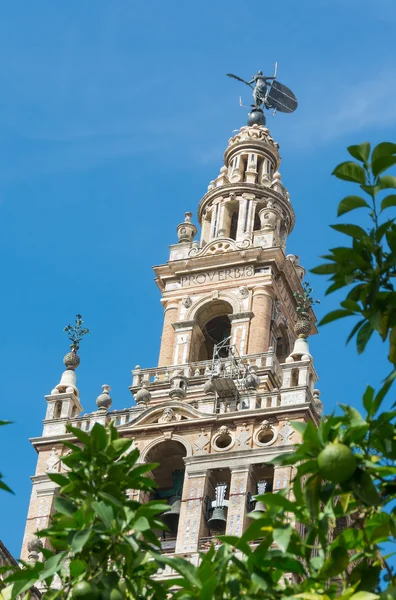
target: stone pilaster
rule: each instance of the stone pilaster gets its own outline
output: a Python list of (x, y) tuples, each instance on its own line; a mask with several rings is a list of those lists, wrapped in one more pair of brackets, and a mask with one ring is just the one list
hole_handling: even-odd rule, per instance
[(238, 467), (233, 467), (231, 470), (231, 478), (228, 509), (227, 518), (226, 535), (231, 535), (240, 536), (244, 531), (246, 523), (246, 517), (248, 512), (247, 507), (247, 494), (249, 486), (250, 467), (245, 465)]
[(235, 346), (240, 356), (247, 355), (247, 346), (248, 338), (249, 324), (253, 316), (253, 313), (249, 311), (242, 313), (235, 313), (229, 316), (232, 324), (231, 331), (231, 344)]
[(187, 467), (184, 481), (180, 515), (176, 544), (176, 553), (183, 553), (196, 552), (198, 548), (198, 543), (205, 527), (205, 519), (203, 511), (203, 503), (207, 490), (207, 471), (201, 471), (190, 474)]

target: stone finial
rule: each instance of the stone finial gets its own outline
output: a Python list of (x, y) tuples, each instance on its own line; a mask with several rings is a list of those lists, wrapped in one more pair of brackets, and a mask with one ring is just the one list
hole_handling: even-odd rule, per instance
[(137, 392), (135, 395), (135, 399), (137, 406), (145, 407), (150, 401), (151, 399), (151, 394), (147, 388), (147, 384), (144, 382), (141, 387)]
[(245, 385), (246, 389), (252, 391), (257, 390), (260, 384), (260, 378), (256, 375), (257, 368), (258, 367), (254, 365), (249, 368), (249, 372), (247, 376), (245, 378)]
[(97, 397), (96, 402), (98, 409), (108, 411), (112, 404), (112, 400), (109, 394), (109, 392), (111, 388), (109, 385), (104, 384), (103, 386), (102, 384), (102, 393)]
[(187, 211), (185, 214), (185, 221), (177, 226), (177, 231), (178, 239), (179, 243), (191, 243), (193, 240), (197, 232), (197, 228), (193, 225), (191, 221), (192, 213)]
[(27, 544), (27, 548), (29, 553), (28, 556), (28, 562), (32, 565), (34, 565), (39, 559), (39, 555), (43, 547), (43, 543), (42, 543), (41, 539), (36, 536), (32, 536), (34, 537), (30, 538)]
[(77, 353), (81, 341), (85, 335), (89, 333), (89, 329), (82, 327), (83, 323), (82, 315), (77, 313), (75, 323), (72, 327), (71, 323), (65, 327), (64, 330), (68, 335), (68, 337), (71, 342), (70, 347), (70, 351), (65, 355), (63, 360), (66, 370), (62, 375), (61, 380), (57, 386), (51, 392), (51, 394), (56, 394), (65, 392), (79, 394), (76, 385), (76, 376), (74, 372), (80, 363), (80, 358)]
[(72, 350), (71, 352), (67, 353), (64, 357), (63, 361), (65, 366), (67, 370), (71, 370), (73, 371), (79, 366), (80, 362), (80, 358), (77, 353), (76, 351)]
[(316, 389), (314, 389), (313, 392), (313, 402), (316, 412), (320, 415), (323, 411), (324, 406), (322, 402), (319, 397), (320, 395), (320, 390)]
[(171, 386), (169, 391), (169, 395), (171, 399), (178, 400), (182, 400), (186, 397), (187, 393), (188, 379), (182, 374), (181, 370), (180, 370), (175, 372), (175, 373), (170, 380), (170, 384)]

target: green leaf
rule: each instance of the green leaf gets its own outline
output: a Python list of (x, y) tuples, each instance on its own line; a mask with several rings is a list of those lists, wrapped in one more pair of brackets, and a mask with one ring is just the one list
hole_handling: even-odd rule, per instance
[(67, 556), (67, 552), (63, 551), (54, 555), (45, 562), (44, 569), (40, 573), (39, 578), (41, 582), (52, 576), (58, 571), (61, 563)]
[(320, 500), (320, 494), (321, 488), (322, 478), (320, 474), (316, 474), (309, 478), (304, 487), (304, 495), (306, 502), (310, 515), (313, 520), (317, 519), (319, 514)]
[(9, 489), (9, 485), (8, 487), (2, 480), (1, 482), (1, 473), (0, 476), (0, 489), (3, 489), (1, 490), (6, 491), (12, 494), (14, 494), (14, 493), (10, 487)]
[(308, 423), (299, 421), (294, 421), (290, 423), (293, 428), (294, 429), (299, 433), (300, 433), (303, 438), (308, 425)]
[(274, 541), (282, 552), (287, 552), (291, 536), (293, 531), (292, 527), (289, 525), (282, 528), (275, 528), (273, 531), (273, 539)]
[(366, 322), (359, 330), (357, 334), (357, 349), (359, 354), (361, 354), (364, 350), (374, 330), (372, 326), (369, 322)]
[(105, 449), (108, 443), (108, 436), (105, 427), (99, 423), (95, 423), (91, 431), (90, 437), (91, 439), (92, 449), (96, 452), (100, 451)]
[(371, 159), (373, 163), (375, 161), (385, 156), (390, 156), (396, 154), (396, 144), (389, 142), (383, 142), (379, 144), (373, 149), (373, 150)]
[(72, 578), (76, 578), (87, 570), (87, 565), (85, 561), (78, 559), (73, 559), (70, 563), (69, 570), (70, 568), (70, 575)]
[(358, 196), (347, 196), (339, 203), (337, 216), (340, 216), (348, 212), (361, 207), (365, 207), (370, 208), (367, 202), (362, 198)]
[(391, 175), (387, 175), (380, 177), (378, 180), (378, 186), (380, 190), (394, 188), (396, 188), (396, 177)]
[(350, 310), (344, 309), (338, 309), (336, 310), (331, 312), (324, 316), (322, 320), (320, 321), (318, 325), (320, 326), (324, 325), (341, 318), (349, 316), (353, 316), (356, 314)]
[(392, 166), (396, 164), (396, 156), (384, 156), (372, 162), (372, 171), (375, 177), (376, 177), (386, 170)]
[(121, 454), (131, 447), (133, 441), (129, 439), (117, 439), (112, 442), (112, 445), (115, 450), (117, 454)]
[(373, 593), (366, 591), (359, 591), (351, 596), (349, 600), (378, 600), (379, 596)]
[(113, 510), (111, 506), (102, 501), (98, 502), (92, 502), (92, 507), (95, 512), (106, 526), (106, 528), (111, 528), (113, 519), (114, 519), (114, 515)]
[(275, 493), (268, 493), (264, 495), (255, 497), (258, 499), (260, 499), (265, 503), (267, 507), (280, 507), (286, 510), (286, 511), (294, 513), (296, 508), (295, 504), (286, 498), (279, 492)]
[(337, 224), (335, 225), (331, 225), (330, 227), (335, 230), (357, 239), (363, 239), (367, 237), (367, 234), (365, 230), (358, 226), (353, 224)]
[(71, 516), (75, 513), (77, 509), (75, 505), (72, 501), (67, 498), (60, 496), (56, 496), (54, 499), (54, 506), (55, 510), (66, 516)]
[(85, 432), (84, 432), (80, 429), (67, 425), (66, 430), (74, 435), (78, 440), (84, 444), (84, 445), (89, 446), (90, 440), (90, 435)]
[(373, 406), (374, 394), (374, 390), (371, 386), (367, 386), (363, 396), (363, 405), (367, 412), (370, 414)]
[(332, 263), (326, 263), (313, 268), (309, 271), (315, 274), (328, 275), (335, 273), (337, 269), (337, 265)]
[(370, 506), (377, 506), (381, 504), (381, 499), (375, 486), (368, 472), (362, 470), (358, 467), (355, 472), (351, 480), (349, 480), (352, 488), (357, 497), (364, 503)]
[(382, 200), (381, 205), (381, 210), (385, 210), (386, 208), (395, 207), (396, 205), (396, 195), (394, 194), (392, 194), (387, 196)]
[(370, 153), (370, 149), (371, 147), (369, 142), (365, 142), (358, 145), (353, 145), (348, 147), (347, 149), (351, 156), (364, 163), (367, 163)]
[(143, 532), (151, 529), (151, 525), (146, 517), (141, 516), (134, 522), (131, 525), (135, 531), (139, 532)]
[(348, 161), (340, 164), (335, 168), (332, 174), (338, 178), (344, 180), (364, 184), (366, 183), (366, 175), (365, 171), (361, 166), (356, 163), (352, 161)]
[(197, 587), (200, 590), (202, 586), (202, 583), (200, 579), (197, 575), (197, 571), (196, 567), (186, 560), (175, 556), (171, 558), (164, 555), (159, 555), (155, 554), (155, 559), (161, 564), (169, 565), (172, 568), (177, 572), (190, 583)]
[(365, 426), (369, 424), (363, 419), (363, 418), (359, 412), (353, 407), (349, 405), (340, 404), (345, 413), (348, 418), (349, 422), (349, 425), (351, 428)]
[(90, 527), (89, 529), (81, 530), (82, 531), (77, 531), (74, 535), (71, 542), (71, 548), (72, 552), (77, 553), (81, 551), (89, 539), (90, 538), (92, 531)]
[(373, 405), (373, 414), (375, 414), (379, 408), (385, 396), (391, 387), (393, 382), (394, 381), (386, 381), (382, 388), (380, 389), (375, 398)]
[(346, 343), (347, 345), (352, 338), (353, 338), (356, 333), (362, 326), (366, 321), (366, 319), (361, 319), (363, 320), (358, 321), (351, 331), (346, 341)]
[(69, 478), (64, 475), (60, 473), (48, 473), (49, 478), (60, 486), (64, 486), (70, 483)]

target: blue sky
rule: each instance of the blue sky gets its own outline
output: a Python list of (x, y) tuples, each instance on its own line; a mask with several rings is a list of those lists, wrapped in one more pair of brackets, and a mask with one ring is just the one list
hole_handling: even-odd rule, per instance
[[(63, 329), (81, 311), (91, 332), (82, 345), (77, 379), (84, 411), (92, 412), (103, 382), (112, 385), (113, 409), (131, 406), (131, 369), (137, 364), (148, 367), (156, 365), (163, 314), (150, 266), (167, 261), (169, 244), (176, 241), (175, 228), (186, 210), (195, 211), (210, 181), (218, 172), (229, 136), (246, 121), (246, 111), (238, 106), (239, 94), (250, 103), (248, 88), (224, 76), (230, 71), (247, 78), (260, 69), (271, 74), (275, 60), (279, 63), (278, 78), (296, 92), (300, 105), (293, 115), (278, 115), (267, 122), (281, 149), (283, 182), (288, 187), (298, 220), (287, 250), (299, 255), (307, 269), (318, 264), (318, 256), (340, 240), (327, 226), (335, 220), (337, 201), (354, 190), (330, 176), (333, 167), (346, 158), (345, 147), (353, 142), (395, 140), (396, 117), (396, 67), (394, 61), (395, 0), (285, 0), (281, 3), (245, 3), (235, 0), (190, 2), (82, 1), (20, 0), (0, 3), (0, 186), (2, 331), (0, 353), (2, 396), (0, 418), (14, 420), (14, 425), (2, 429), (0, 439), (0, 469), (17, 496), (0, 495), (0, 538), (18, 557), (25, 522), (36, 458), (27, 438), (40, 435), (46, 406), (44, 396), (58, 383), (68, 345)], [(352, 325), (345, 321), (326, 327), (310, 342), (327, 412), (343, 401), (358, 406), (366, 383), (376, 385), (387, 371), (382, 344), (373, 341), (366, 355), (358, 358), (353, 347), (343, 343)], [(337, 297), (324, 298), (325, 279), (311, 276), (310, 280), (322, 302), (317, 311), (319, 316), (336, 307)]]

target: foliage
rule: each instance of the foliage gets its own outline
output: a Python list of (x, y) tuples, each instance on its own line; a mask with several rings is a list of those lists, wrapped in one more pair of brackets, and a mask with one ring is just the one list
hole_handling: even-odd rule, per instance
[[(394, 279), (396, 275), (396, 229), (395, 218), (389, 218), (388, 210), (396, 206), (396, 194), (384, 195), (384, 191), (396, 189), (396, 176), (385, 174), (387, 169), (396, 164), (396, 143), (384, 142), (375, 147), (372, 151), (369, 142), (349, 147), (348, 152), (357, 160), (340, 163), (332, 172), (337, 178), (351, 182), (358, 183), (364, 197), (356, 195), (347, 196), (339, 203), (338, 217), (359, 208), (364, 208), (368, 210), (370, 226), (367, 230), (355, 224), (344, 224), (332, 225), (333, 229), (347, 236), (350, 241), (350, 245), (333, 248), (323, 257), (328, 261), (313, 269), (313, 273), (330, 275), (331, 284), (326, 293), (328, 294), (347, 286), (348, 290), (345, 298), (341, 303), (341, 308), (329, 313), (322, 319), (321, 324), (329, 323), (337, 319), (349, 316), (359, 316), (360, 319), (353, 328), (347, 341), (356, 336), (357, 350), (362, 353), (374, 331), (380, 335), (383, 341), (389, 340), (389, 360), (396, 368), (396, 292), (394, 288)], [(390, 377), (396, 377), (395, 369)]]
[[(9, 576), (3, 599), (12, 600), (38, 582), (49, 586), (57, 581), (61, 589), (46, 591), (44, 599), (95, 598), (117, 600), (124, 598), (159, 599), (171, 596), (177, 600), (221, 600), (237, 598), (279, 600), (291, 599), (314, 600), (390, 600), (396, 598), (396, 580), (384, 551), (384, 544), (396, 540), (396, 410), (380, 410), (393, 381), (391, 376), (377, 393), (369, 385), (363, 396), (364, 415), (349, 405), (341, 405), (342, 413), (323, 419), (317, 428), (312, 422), (293, 424), (303, 441), (292, 453), (278, 456), (273, 462), (294, 472), (291, 488), (257, 497), (265, 504), (265, 512), (252, 512), (250, 524), (241, 538), (223, 536), (201, 557), (198, 567), (180, 556), (162, 555), (154, 530), (163, 528), (158, 519), (165, 506), (155, 501), (140, 504), (128, 498), (131, 489), (153, 492), (154, 482), (143, 475), (154, 466), (137, 464), (138, 452), (131, 449), (131, 442), (119, 438), (113, 425), (107, 429), (96, 423), (90, 435), (77, 429), (68, 429), (78, 443), (65, 443), (72, 453), (62, 460), (69, 471), (49, 475), (60, 487), (60, 495), (56, 500), (56, 512), (48, 529), (38, 534), (48, 539), (43, 560)], [(329, 262), (314, 270), (319, 273), (330, 274), (333, 282), (328, 291), (354, 285), (340, 309), (325, 317), (322, 324), (348, 314), (359, 314), (363, 319), (356, 329), (359, 351), (363, 351), (367, 342), (367, 331), (378, 331), (389, 344), (389, 360), (394, 365), (395, 302), (392, 282), (395, 258), (395, 232), (392, 218), (379, 225), (376, 193), (393, 186), (394, 177), (381, 175), (387, 167), (396, 163), (393, 144), (381, 144), (373, 150), (369, 164), (370, 148), (367, 143), (349, 148), (349, 153), (364, 164), (344, 163), (335, 169), (336, 176), (358, 183), (372, 199), (370, 214), (372, 228), (367, 232), (356, 225), (337, 226), (352, 239), (352, 248), (334, 249), (325, 257)], [(363, 198), (353, 196), (342, 200), (340, 214), (367, 204)], [(152, 577), (160, 566), (171, 568), (172, 578), (160, 582)], [(381, 204), (382, 211), (395, 204), (389, 195)], [(311, 289), (307, 287), (305, 301), (312, 304)]]
[(300, 316), (307, 317), (309, 316), (309, 308), (315, 304), (319, 304), (321, 300), (315, 300), (312, 295), (313, 290), (308, 282), (303, 282), (302, 286), (303, 290), (303, 294), (298, 291), (294, 292), (293, 295), (296, 301), (296, 311)]
[(142, 504), (129, 498), (132, 490), (153, 491), (155, 485), (152, 479), (144, 475), (156, 465), (138, 463), (139, 452), (131, 448), (133, 440), (121, 439), (113, 425), (106, 428), (96, 423), (89, 434), (71, 427), (67, 429), (79, 443), (63, 442), (71, 452), (61, 460), (67, 469), (64, 473), (48, 473), (49, 477), (60, 487), (60, 495), (55, 498), (55, 513), (48, 528), (36, 534), (47, 540), (43, 552), (45, 560), (18, 570), (9, 577), (10, 587), (3, 591), (4, 598), (14, 597), (27, 591), (35, 584), (61, 586), (58, 591), (50, 590), (43, 595), (45, 599), (68, 598), (81, 581), (90, 581), (92, 598), (100, 594), (102, 598), (109, 598), (113, 588), (119, 591), (119, 599), (113, 590), (110, 600), (118, 600), (127, 594), (131, 598), (165, 598), (165, 592), (151, 577), (158, 567), (151, 558), (151, 550), (160, 544), (153, 530), (163, 527), (157, 517), (165, 510), (166, 502), (153, 501)]
[(68, 333), (68, 337), (71, 342), (70, 348), (73, 352), (77, 352), (79, 348), (80, 342), (85, 335), (89, 333), (89, 329), (82, 327), (83, 322), (81, 314), (77, 314), (75, 324), (73, 327), (71, 324), (67, 325), (64, 329), (65, 332)]

